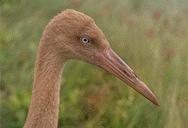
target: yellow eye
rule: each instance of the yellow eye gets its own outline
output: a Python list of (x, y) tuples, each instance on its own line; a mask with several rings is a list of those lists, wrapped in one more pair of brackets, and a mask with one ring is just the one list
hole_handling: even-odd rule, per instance
[(81, 41), (85, 44), (89, 43), (89, 39), (87, 37), (83, 37), (82, 36)]

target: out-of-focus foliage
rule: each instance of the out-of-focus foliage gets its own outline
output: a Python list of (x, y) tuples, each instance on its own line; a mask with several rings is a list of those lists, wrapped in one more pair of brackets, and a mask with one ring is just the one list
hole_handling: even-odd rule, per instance
[(161, 106), (157, 107), (119, 80), (105, 71), (94, 66), (86, 63), (74, 60), (69, 61), (64, 70), (62, 81), (60, 110), (59, 117), (59, 127), (125, 127), (134, 128), (148, 127), (171, 128), (188, 127), (188, 45), (188, 1), (184, 0), (161, 0), (157, 1), (145, 0), (63, 0), (47, 0), (43, 1), (37, 0), (0, 0), (0, 33), (1, 37), (0, 48), (1, 71), (0, 88), (1, 105), (0, 112), (0, 128), (19, 128), (23, 127), (27, 114), (31, 99), (35, 57), (40, 38), (45, 27), (52, 18), (64, 9), (71, 8), (83, 12), (92, 17), (104, 33), (109, 41), (112, 47), (138, 75), (142, 79), (159, 99)]

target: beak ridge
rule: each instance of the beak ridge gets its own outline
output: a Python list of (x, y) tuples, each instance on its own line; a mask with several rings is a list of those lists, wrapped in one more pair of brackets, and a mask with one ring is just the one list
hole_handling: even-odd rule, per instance
[(133, 71), (118, 55), (109, 47), (108, 47), (101, 53), (97, 53), (95, 57), (95, 60), (94, 65), (98, 66), (99, 67), (104, 69), (124, 82), (135, 90), (149, 100), (156, 105), (159, 106), (159, 103), (157, 99), (153, 93), (151, 91), (137, 76)]

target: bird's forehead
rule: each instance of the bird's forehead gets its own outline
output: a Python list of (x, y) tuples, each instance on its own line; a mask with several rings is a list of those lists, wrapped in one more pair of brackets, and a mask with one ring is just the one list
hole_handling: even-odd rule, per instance
[(87, 36), (95, 42), (93, 42), (99, 49), (103, 50), (102, 49), (106, 48), (109, 44), (103, 33), (98, 26), (97, 26), (92, 18), (80, 12), (79, 12), (72, 10), (67, 10), (63, 12), (64, 14), (64, 18), (68, 23), (71, 28), (72, 31), (73, 29), (72, 33), (73, 35), (73, 31), (76, 36)]
[(63, 19), (68, 22), (74, 24), (78, 26), (76, 27), (83, 27), (83, 26), (93, 22), (95, 21), (90, 17), (84, 14), (85, 13), (78, 12), (74, 10), (69, 9), (64, 11), (63, 10), (62, 15)]
[(99, 29), (95, 23), (92, 23), (88, 25), (85, 29), (83, 33), (87, 33), (84, 35), (88, 35), (89, 37), (90, 38), (91, 38), (96, 46), (100, 49), (101, 49), (101, 50), (106, 48), (109, 44), (104, 34), (100, 29), (100, 27)]
[[(76, 12), (78, 11), (67, 9), (69, 10), (66, 10), (61, 13), (52, 20), (50, 24), (54, 27), (52, 28), (56, 28), (55, 31), (57, 31), (59, 33), (64, 33), (67, 39), (76, 39), (82, 36), (86, 36), (90, 38), (93, 42), (95, 46), (96, 46), (101, 50), (102, 50), (108, 46), (109, 44), (105, 37), (103, 33), (97, 26), (92, 18), (80, 12)], [(58, 25), (58, 30), (57, 28)]]

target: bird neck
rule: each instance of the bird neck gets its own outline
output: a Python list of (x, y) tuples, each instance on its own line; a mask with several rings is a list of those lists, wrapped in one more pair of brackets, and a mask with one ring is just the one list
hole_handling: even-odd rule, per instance
[(63, 67), (65, 66), (65, 60), (64, 60), (57, 55), (53, 49), (47, 48), (45, 48), (40, 44), (35, 65), (35, 72), (33, 88), (31, 102), (30, 108), (29, 110), (27, 119), (24, 127), (27, 128), (42, 127), (48, 127), (53, 128), (57, 127), (58, 123), (59, 104), (60, 98), (59, 99), (60, 91), (60, 86)]

